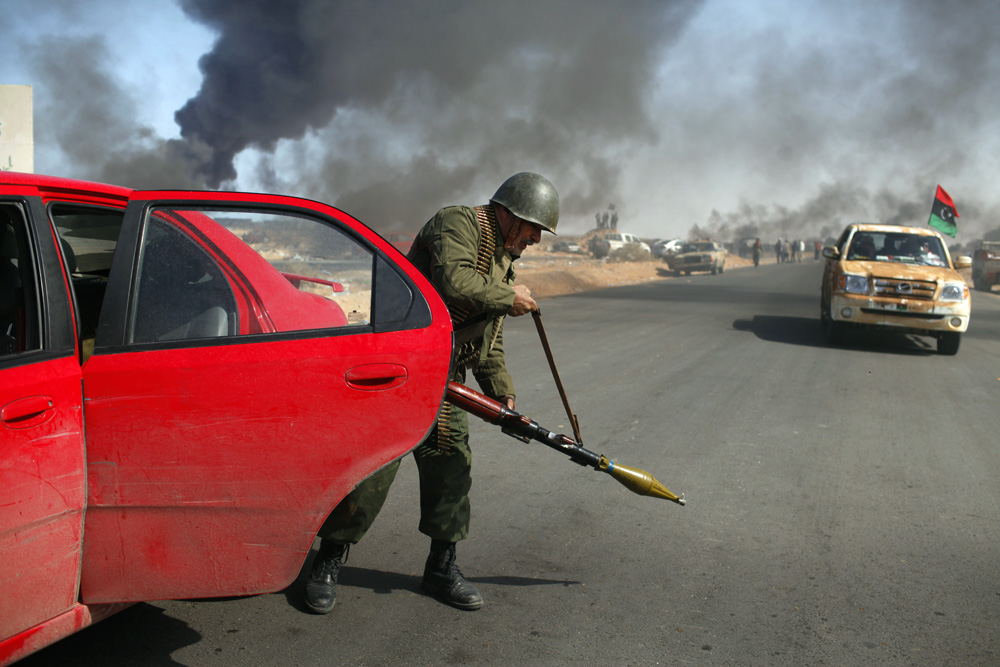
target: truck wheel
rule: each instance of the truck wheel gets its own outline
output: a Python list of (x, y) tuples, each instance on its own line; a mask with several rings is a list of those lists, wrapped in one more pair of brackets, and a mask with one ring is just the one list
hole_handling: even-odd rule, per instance
[(947, 332), (939, 335), (937, 342), (937, 350), (939, 354), (946, 355), (956, 355), (960, 345), (961, 337), (960, 333), (954, 332)]

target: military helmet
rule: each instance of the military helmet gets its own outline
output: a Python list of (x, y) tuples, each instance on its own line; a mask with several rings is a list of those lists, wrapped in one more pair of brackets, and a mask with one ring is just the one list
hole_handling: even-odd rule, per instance
[(552, 183), (539, 174), (528, 172), (521, 172), (510, 177), (500, 186), (490, 201), (502, 205), (519, 218), (536, 224), (554, 234), (559, 218), (559, 196)]

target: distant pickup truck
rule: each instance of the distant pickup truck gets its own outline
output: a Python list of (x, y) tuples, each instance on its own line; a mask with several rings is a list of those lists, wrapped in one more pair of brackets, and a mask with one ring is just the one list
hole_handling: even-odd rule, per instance
[(979, 243), (973, 254), (972, 274), (974, 289), (981, 291), (991, 291), (993, 285), (1000, 283), (1000, 242), (988, 242), (984, 241)]

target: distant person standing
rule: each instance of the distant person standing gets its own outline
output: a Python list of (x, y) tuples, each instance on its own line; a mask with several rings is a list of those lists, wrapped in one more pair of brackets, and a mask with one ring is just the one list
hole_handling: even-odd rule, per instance
[(817, 240), (814, 245), (814, 261), (818, 261), (820, 257), (821, 253), (821, 241)]
[(752, 252), (754, 267), (757, 268), (760, 262), (762, 250), (762, 246), (761, 242), (759, 238), (756, 238), (752, 248)]

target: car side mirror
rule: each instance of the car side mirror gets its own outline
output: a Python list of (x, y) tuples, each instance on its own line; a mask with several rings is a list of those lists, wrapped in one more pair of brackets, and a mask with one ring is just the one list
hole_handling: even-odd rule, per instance
[(972, 267), (972, 260), (970, 256), (964, 255), (957, 258), (955, 262), (956, 269), (968, 269)]
[(826, 258), (835, 260), (840, 258), (840, 252), (838, 248), (834, 246), (827, 246), (822, 249), (822, 255)]

